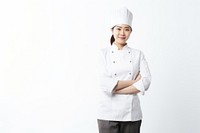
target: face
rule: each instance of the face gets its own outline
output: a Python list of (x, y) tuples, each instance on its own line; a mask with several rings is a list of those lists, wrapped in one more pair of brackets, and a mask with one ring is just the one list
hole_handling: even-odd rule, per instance
[(121, 45), (127, 44), (126, 43), (126, 42), (128, 39), (132, 31), (130, 26), (125, 24), (119, 24), (121, 25), (117, 25), (112, 29), (112, 33), (115, 39), (115, 43)]

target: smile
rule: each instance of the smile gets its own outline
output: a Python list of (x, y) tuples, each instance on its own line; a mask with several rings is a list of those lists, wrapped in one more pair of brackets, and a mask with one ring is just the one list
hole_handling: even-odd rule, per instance
[(118, 37), (121, 39), (126, 39), (126, 37)]

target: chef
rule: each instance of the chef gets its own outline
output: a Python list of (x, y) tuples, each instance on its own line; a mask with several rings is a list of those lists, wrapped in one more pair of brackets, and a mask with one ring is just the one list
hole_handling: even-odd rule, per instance
[(139, 133), (142, 120), (142, 114), (138, 94), (144, 95), (148, 89), (150, 85), (151, 80), (151, 76), (147, 62), (143, 53), (139, 50), (129, 47), (126, 41), (128, 40), (131, 34), (132, 30), (131, 26), (133, 16), (130, 10), (124, 7), (114, 11), (111, 17), (111, 30), (112, 34), (110, 42), (111, 46), (104, 48), (100, 50), (99, 59), (99, 94), (100, 100), (99, 98), (98, 119), (98, 123), (99, 133)]

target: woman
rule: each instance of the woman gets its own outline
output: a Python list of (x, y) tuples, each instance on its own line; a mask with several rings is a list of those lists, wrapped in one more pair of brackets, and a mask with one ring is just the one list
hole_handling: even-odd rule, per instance
[(112, 33), (111, 40), (111, 46), (107, 48), (102, 49), (100, 53), (100, 87), (100, 101), (99, 106), (98, 121), (99, 133), (139, 133), (142, 119), (142, 115), (138, 94), (139, 93), (145, 94), (144, 93), (150, 86), (151, 77), (149, 69), (143, 53), (139, 50), (134, 49), (129, 47), (126, 42), (129, 38), (132, 31), (131, 25), (132, 21), (132, 13), (126, 8), (122, 8), (113, 13), (111, 21), (111, 29)]

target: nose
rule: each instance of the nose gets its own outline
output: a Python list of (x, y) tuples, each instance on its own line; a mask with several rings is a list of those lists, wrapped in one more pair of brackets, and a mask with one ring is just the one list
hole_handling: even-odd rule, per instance
[(125, 35), (125, 31), (123, 30), (121, 30), (120, 33), (120, 35)]

